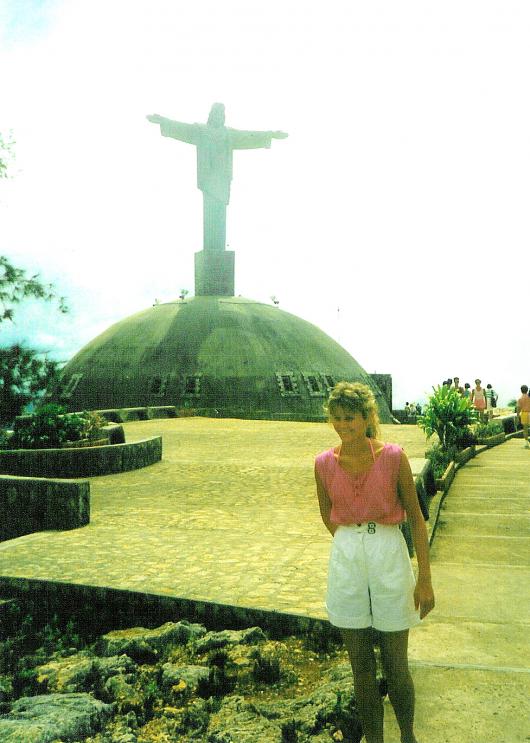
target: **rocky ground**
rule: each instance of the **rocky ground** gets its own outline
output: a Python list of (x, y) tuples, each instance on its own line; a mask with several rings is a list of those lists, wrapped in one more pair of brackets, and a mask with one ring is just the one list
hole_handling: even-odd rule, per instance
[(38, 633), (21, 631), (0, 645), (0, 742), (5, 743), (51, 743), (77, 741), (92, 743), (181, 743), (197, 741), (208, 743), (293, 743), (361, 740), (361, 730), (355, 710), (350, 671), (344, 652), (325, 635), (269, 639), (259, 627), (240, 630), (209, 631), (203, 626), (182, 621), (167, 623), (155, 629), (136, 628), (112, 631), (87, 644), (77, 635), (71, 622), (63, 631), (49, 626)]

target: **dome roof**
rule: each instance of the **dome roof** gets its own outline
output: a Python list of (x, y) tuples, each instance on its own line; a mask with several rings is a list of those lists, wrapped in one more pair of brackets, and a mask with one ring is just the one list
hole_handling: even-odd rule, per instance
[(371, 386), (377, 397), (382, 422), (391, 422), (391, 416), (383, 395), (360, 365), (336, 342), (315, 326), (276, 307), (239, 297), (198, 296), (180, 301), (156, 305), (118, 322), (83, 348), (63, 369), (60, 399), (72, 410), (174, 405), (179, 409), (191, 409), (202, 415), (228, 417), (300, 420), (322, 420), (324, 416), (322, 407), (330, 387), (340, 380), (361, 381)]

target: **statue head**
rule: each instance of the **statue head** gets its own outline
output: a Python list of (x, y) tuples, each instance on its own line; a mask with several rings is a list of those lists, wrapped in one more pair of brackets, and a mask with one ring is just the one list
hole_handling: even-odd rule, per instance
[(211, 108), (208, 118), (207, 125), (215, 127), (220, 127), (224, 126), (225, 120), (225, 108), (223, 103), (214, 103)]

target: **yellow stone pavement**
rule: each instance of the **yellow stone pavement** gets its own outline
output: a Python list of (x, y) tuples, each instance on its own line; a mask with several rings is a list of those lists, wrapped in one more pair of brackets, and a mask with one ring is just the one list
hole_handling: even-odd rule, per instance
[[(0, 576), (21, 577), (118, 588), (279, 611), (320, 618), (325, 617), (323, 602), (330, 538), (321, 523), (314, 492), (312, 462), (315, 454), (335, 443), (335, 434), (326, 424), (184, 418), (125, 424), (127, 440), (163, 435), (163, 461), (146, 469), (107, 477), (91, 478), (91, 522), (87, 527), (67, 532), (41, 532), (0, 544)], [(530, 569), (529, 563), (528, 500), (530, 493), (530, 452), (518, 438), (478, 455), (459, 471), (445, 500), (432, 554), (436, 609), (410, 636), (410, 654), (418, 690), (418, 729), (425, 731), (420, 743), (521, 743), (530, 739), (528, 636)], [(401, 443), (411, 458), (424, 456), (425, 439), (416, 426), (383, 426), (383, 439)], [(386, 715), (387, 740), (398, 741), (393, 715)]]
[[(127, 441), (160, 434), (163, 438), (163, 461), (155, 466), (118, 475), (91, 478), (91, 520), (88, 526), (72, 531), (35, 533), (0, 545), (0, 574), (144, 591), (182, 597), (324, 617), (323, 604), (329, 537), (321, 522), (316, 501), (312, 467), (315, 454), (335, 443), (335, 433), (327, 424), (182, 418), (125, 424)], [(415, 426), (387, 426), (385, 432), (404, 445), (411, 456), (423, 456), (426, 439)]]

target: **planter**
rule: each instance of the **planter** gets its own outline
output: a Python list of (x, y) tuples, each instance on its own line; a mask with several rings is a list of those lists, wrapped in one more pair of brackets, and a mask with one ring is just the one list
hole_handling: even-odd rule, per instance
[(77, 446), (80, 442), (74, 442), (76, 446), (52, 449), (21, 449), (0, 451), (0, 474), (5, 474), (29, 477), (60, 478), (74, 479), (118, 473), (142, 468), (160, 461), (162, 454), (162, 437), (156, 436), (147, 439), (130, 443), (100, 445), (84, 447)]
[(464, 449), (456, 454), (456, 464), (460, 466), (464, 465), (468, 461), (475, 456), (476, 450), (474, 445)]
[(68, 441), (62, 443), (60, 448), (84, 448), (91, 447), (109, 445), (109, 437), (97, 439), (83, 439), (76, 441)]
[(449, 464), (441, 478), (436, 478), (436, 484), (437, 490), (440, 490), (444, 492), (447, 492), (454, 478), (455, 474), (455, 464), (452, 460)]
[(488, 447), (492, 447), (505, 442), (505, 432), (500, 433), (490, 437), (477, 439), (479, 444), (484, 445)]

